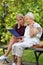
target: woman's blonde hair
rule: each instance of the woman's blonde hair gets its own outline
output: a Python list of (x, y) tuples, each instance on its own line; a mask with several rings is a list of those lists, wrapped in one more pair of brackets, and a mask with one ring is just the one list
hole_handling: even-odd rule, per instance
[[(20, 14), (17, 14), (16, 18), (19, 17), (23, 18), (23, 22), (24, 21), (24, 17), (23, 14), (19, 13)], [(20, 28), (20, 26), (17, 27)], [(24, 22), (23, 23), (24, 25)]]
[(25, 17), (20, 13), (21, 14), (17, 14), (16, 18), (19, 16), (23, 18)]

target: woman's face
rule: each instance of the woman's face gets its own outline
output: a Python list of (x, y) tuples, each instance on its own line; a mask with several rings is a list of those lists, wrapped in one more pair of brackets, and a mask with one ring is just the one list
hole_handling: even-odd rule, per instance
[(24, 22), (24, 19), (22, 17), (18, 16), (17, 19), (18, 22), (21, 26)]
[(25, 16), (24, 19), (27, 24), (31, 24), (32, 20), (32, 19), (27, 16)]

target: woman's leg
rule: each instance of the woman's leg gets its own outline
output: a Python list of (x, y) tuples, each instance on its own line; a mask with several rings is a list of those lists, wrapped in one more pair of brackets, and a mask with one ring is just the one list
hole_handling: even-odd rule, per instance
[(12, 63), (16, 62), (15, 61), (15, 55), (12, 55)]
[(16, 42), (16, 38), (13, 36), (10, 41), (9, 46), (8, 44), (8, 48), (4, 55), (7, 56), (8, 56), (8, 55), (12, 48), (12, 45)]
[[(22, 57), (18, 57), (17, 55), (17, 65), (21, 65), (22, 63)], [(15, 55), (12, 55), (12, 64), (13, 65), (13, 64), (16, 65), (15, 60)]]
[(17, 55), (17, 65), (21, 65), (22, 63), (22, 57), (18, 57)]
[(16, 65), (15, 60), (15, 55), (12, 55), (12, 65)]
[(10, 41), (8, 48), (4, 55), (3, 54), (0, 58), (0, 60), (7, 59), (9, 57), (7, 57), (10, 52), (12, 48), (12, 46), (14, 43), (19, 41), (19, 39), (13, 36)]
[(21, 46), (18, 45), (21, 43), (17, 44), (19, 43), (12, 45), (12, 65), (14, 64), (14, 59), (15, 61), (14, 55), (16, 55), (17, 59), (17, 65), (21, 65), (22, 63), (22, 58), (23, 50)]

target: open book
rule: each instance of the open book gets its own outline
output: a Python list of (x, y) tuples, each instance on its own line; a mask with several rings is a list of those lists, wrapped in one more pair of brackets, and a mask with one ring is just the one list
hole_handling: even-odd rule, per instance
[(21, 36), (16, 32), (16, 30), (15, 29), (8, 29), (8, 31), (17, 37)]

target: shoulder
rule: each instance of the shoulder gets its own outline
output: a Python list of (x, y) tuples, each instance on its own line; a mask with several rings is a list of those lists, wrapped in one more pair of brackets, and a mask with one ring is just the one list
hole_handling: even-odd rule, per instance
[(26, 30), (30, 29), (29, 28), (29, 25), (27, 25), (25, 29)]
[(39, 23), (36, 22), (34, 25), (36, 27), (41, 27)]

